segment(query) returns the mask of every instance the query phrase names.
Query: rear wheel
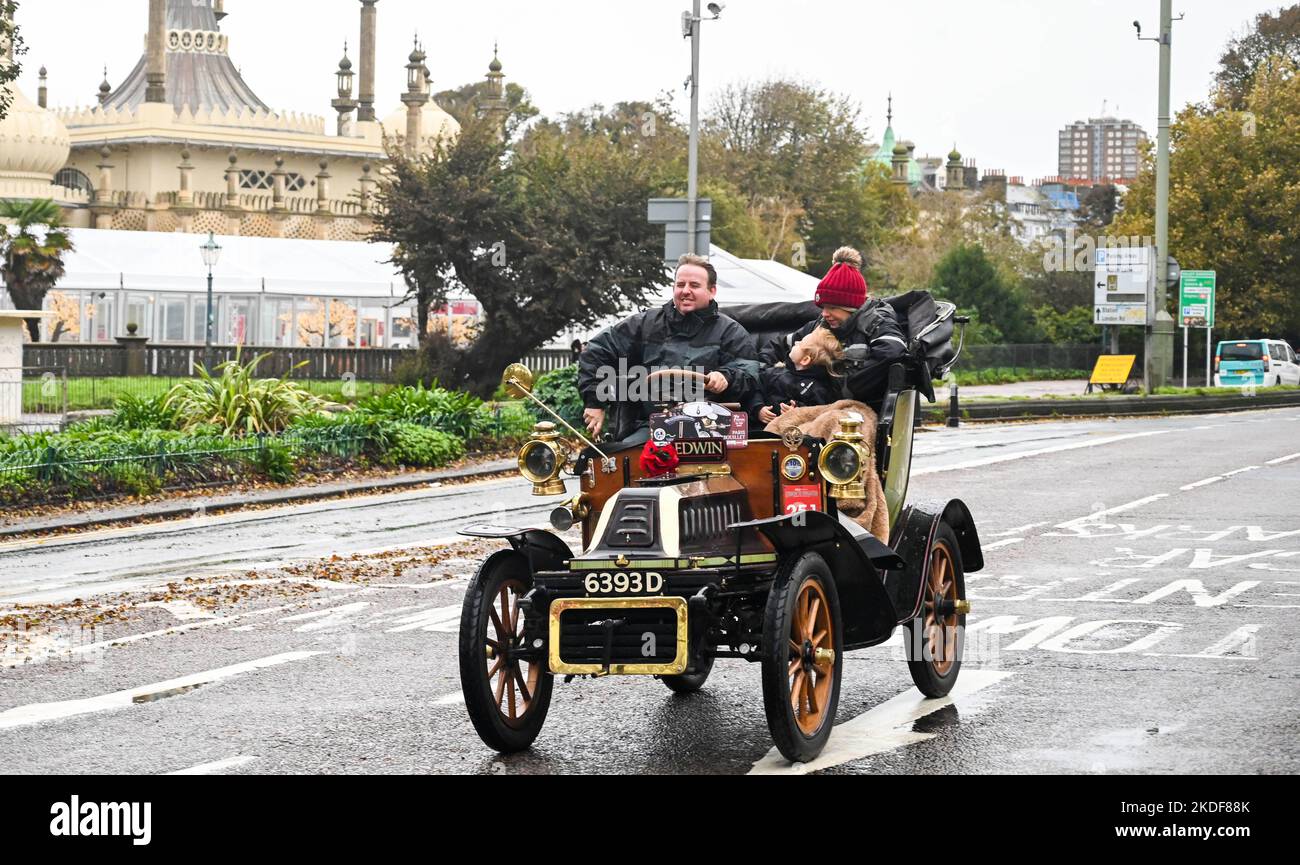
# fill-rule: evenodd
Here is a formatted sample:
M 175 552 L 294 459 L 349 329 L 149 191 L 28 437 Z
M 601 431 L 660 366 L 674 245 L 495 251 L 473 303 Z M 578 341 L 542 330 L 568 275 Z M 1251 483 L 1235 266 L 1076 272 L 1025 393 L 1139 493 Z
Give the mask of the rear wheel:
M 471 580 L 462 610 L 459 645 L 459 656 L 462 690 L 470 718 L 481 739 L 490 747 L 505 753 L 528 748 L 541 730 L 549 707 L 553 681 L 540 662 L 523 660 L 516 655 L 523 646 L 523 622 L 518 603 L 533 584 L 527 562 L 514 551 L 501 551 L 490 556 Z
M 668 688 L 678 694 L 688 694 L 697 691 L 703 686 L 711 671 L 714 662 L 714 658 L 710 657 L 698 665 L 697 672 L 689 674 L 667 675 L 659 677 Z
M 965 616 L 954 609 L 957 601 L 964 599 L 964 575 L 959 547 L 953 529 L 945 522 L 941 522 L 930 550 L 929 565 L 923 581 L 923 603 L 921 614 L 907 623 L 905 638 L 909 669 L 915 684 L 928 697 L 941 697 L 949 693 L 956 681 L 960 669 L 963 650 Z
M 842 663 L 842 626 L 837 592 L 828 566 L 819 554 L 807 552 L 783 566 L 776 576 L 767 601 L 763 634 L 762 677 L 765 712 L 772 737 L 780 753 L 791 761 L 808 762 L 822 751 L 830 735 L 838 703 Z

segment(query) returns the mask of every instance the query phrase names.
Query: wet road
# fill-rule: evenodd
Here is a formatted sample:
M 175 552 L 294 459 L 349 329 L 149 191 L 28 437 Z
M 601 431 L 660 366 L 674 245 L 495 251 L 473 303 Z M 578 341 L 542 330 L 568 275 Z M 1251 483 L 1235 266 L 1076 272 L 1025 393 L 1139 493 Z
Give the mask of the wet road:
M 895 644 L 846 654 L 837 729 L 819 762 L 796 768 L 771 758 L 756 665 L 720 661 L 702 693 L 675 698 L 658 681 L 636 677 L 558 684 L 545 729 L 532 751 L 504 758 L 489 751 L 476 738 L 460 703 L 454 637 L 469 561 L 442 563 L 453 579 L 329 584 L 310 597 L 284 599 L 221 616 L 169 607 L 177 631 L 111 648 L 93 643 L 0 672 L 0 757 L 16 772 L 455 772 L 740 773 L 754 771 L 854 773 L 1033 772 L 1297 772 L 1300 764 L 1300 523 L 1293 492 L 1300 487 L 1300 414 L 1295 409 L 1190 418 L 999 425 L 924 432 L 918 439 L 912 498 L 962 497 L 978 520 L 987 568 L 966 578 L 973 611 L 968 619 L 967 660 L 952 699 L 925 701 L 913 687 Z M 521 481 L 506 481 L 161 526 L 99 533 L 93 538 L 0 546 L 0 604 L 241 570 L 257 562 L 307 559 L 442 539 L 473 518 L 539 522 L 545 515 Z

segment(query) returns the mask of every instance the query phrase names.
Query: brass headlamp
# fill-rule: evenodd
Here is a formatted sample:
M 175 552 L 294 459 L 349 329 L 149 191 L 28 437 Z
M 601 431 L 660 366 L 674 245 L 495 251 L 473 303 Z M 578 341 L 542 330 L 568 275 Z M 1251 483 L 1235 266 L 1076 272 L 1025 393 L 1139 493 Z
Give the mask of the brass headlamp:
M 832 436 L 832 441 L 823 447 L 818 459 L 818 470 L 829 483 L 828 495 L 833 498 L 862 499 L 866 496 L 865 486 L 862 479 L 869 460 L 869 453 L 864 443 L 864 438 L 860 430 L 863 420 L 858 413 L 850 413 L 840 420 L 840 429 Z
M 521 474 L 533 484 L 533 496 L 563 495 L 566 491 L 560 474 L 567 460 L 567 455 L 554 423 L 549 421 L 542 421 L 535 424 L 530 440 L 523 445 L 519 452 L 518 463 Z

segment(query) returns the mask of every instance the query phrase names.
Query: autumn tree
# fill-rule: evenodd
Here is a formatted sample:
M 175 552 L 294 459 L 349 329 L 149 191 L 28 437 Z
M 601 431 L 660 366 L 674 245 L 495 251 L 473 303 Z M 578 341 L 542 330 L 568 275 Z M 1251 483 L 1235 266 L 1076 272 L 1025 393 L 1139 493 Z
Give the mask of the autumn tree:
M 16 61 L 25 51 L 19 30 L 14 20 L 17 4 L 16 0 L 0 0 L 0 120 L 5 117 L 13 99 L 11 87 L 21 73 L 21 64 Z M 12 61 L 9 54 L 13 55 Z
M 982 325 L 996 328 L 1003 341 L 1014 343 L 1033 341 L 1037 336 L 1032 318 L 1017 284 L 1000 272 L 981 246 L 973 244 L 959 244 L 948 252 L 935 268 L 931 290 L 937 298 L 954 302 L 962 311 L 973 311 Z
M 1216 327 L 1226 335 L 1300 337 L 1300 208 L 1296 205 L 1300 183 L 1300 76 L 1294 63 L 1279 57 L 1275 63 L 1261 63 L 1245 95 L 1244 112 L 1231 107 L 1228 93 L 1204 105 L 1193 105 L 1181 110 L 1171 128 L 1169 250 L 1185 269 L 1217 270 Z M 1128 194 L 1112 231 L 1122 235 L 1150 235 L 1154 233 L 1155 166 L 1149 160 Z
M 621 126 L 591 112 L 534 124 L 517 141 L 503 140 L 486 123 L 470 118 L 458 138 L 433 154 L 412 159 L 393 152 L 388 176 L 380 183 L 380 213 L 373 239 L 396 244 L 393 261 L 416 289 L 421 335 L 426 331 L 429 308 L 442 306 L 452 288 L 467 291 L 479 301 L 482 311 L 482 333 L 464 350 L 448 351 L 443 341 L 427 341 L 438 362 L 427 371 L 445 384 L 490 394 L 503 367 L 571 325 L 589 325 L 644 303 L 648 293 L 664 280 L 661 229 L 646 222 L 646 200 L 659 193 L 655 165 L 639 157 L 640 141 L 614 131 Z
M 1257 15 L 1252 29 L 1229 42 L 1220 58 L 1220 66 L 1215 76 L 1219 97 L 1226 108 L 1233 110 L 1245 110 L 1250 89 L 1260 68 L 1271 63 L 1287 63 L 1300 64 L 1300 3 L 1279 10 L 1275 13 L 1265 12 Z

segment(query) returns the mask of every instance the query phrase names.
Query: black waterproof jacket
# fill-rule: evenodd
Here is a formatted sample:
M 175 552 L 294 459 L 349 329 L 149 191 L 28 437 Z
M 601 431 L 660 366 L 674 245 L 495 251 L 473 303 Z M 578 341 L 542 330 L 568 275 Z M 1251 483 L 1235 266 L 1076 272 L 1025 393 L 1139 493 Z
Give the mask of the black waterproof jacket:
M 888 371 L 892 361 L 904 355 L 907 347 L 906 336 L 891 305 L 883 301 L 872 299 L 854 313 L 839 329 L 830 329 L 848 354 L 863 353 L 864 359 L 846 361 L 844 367 L 845 377 L 837 380 L 841 383 L 841 397 L 859 400 L 878 410 L 888 384 Z M 792 333 L 774 338 L 760 349 L 760 359 L 765 366 L 783 362 L 792 367 L 789 354 L 793 345 L 817 327 L 825 327 L 820 319 L 815 319 Z M 849 352 L 854 346 L 863 346 L 856 352 Z
M 587 408 L 606 408 L 620 400 L 618 379 L 624 378 L 638 366 L 642 373 L 660 368 L 682 368 L 704 373 L 720 371 L 729 381 L 728 391 L 708 398 L 721 402 L 743 402 L 758 387 L 758 364 L 748 333 L 739 323 L 720 313 L 715 301 L 706 308 L 682 315 L 670 300 L 660 307 L 637 313 L 597 333 L 587 344 L 579 359 L 578 389 Z M 643 425 L 649 415 L 650 401 L 641 401 L 639 410 L 632 413 L 632 426 Z

